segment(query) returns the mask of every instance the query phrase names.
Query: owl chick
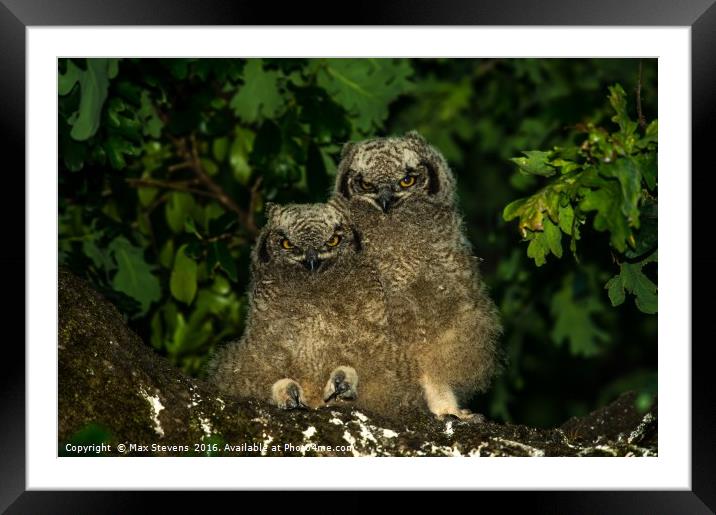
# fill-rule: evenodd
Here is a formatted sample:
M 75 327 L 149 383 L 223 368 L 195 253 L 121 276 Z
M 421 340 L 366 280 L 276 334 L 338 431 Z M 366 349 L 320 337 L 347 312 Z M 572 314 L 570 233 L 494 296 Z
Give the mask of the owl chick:
M 379 271 L 386 296 L 390 343 L 401 347 L 403 353 L 411 357 L 414 373 L 404 385 L 419 383 L 424 397 L 419 402 L 439 418 L 449 415 L 465 419 L 480 420 L 481 416 L 461 408 L 472 395 L 487 388 L 498 367 L 497 339 L 501 331 L 498 313 L 480 278 L 477 260 L 472 254 L 471 246 L 464 233 L 462 219 L 456 207 L 456 181 L 443 156 L 416 132 L 409 132 L 403 137 L 379 138 L 348 144 L 344 147 L 336 181 L 335 197 L 348 201 L 352 219 L 362 235 L 365 256 Z
M 252 253 L 252 281 L 249 297 L 249 311 L 243 336 L 220 351 L 214 361 L 212 379 L 222 391 L 239 396 L 265 399 L 282 408 L 318 407 L 344 399 L 352 399 L 369 409 L 382 400 L 382 384 L 391 382 L 374 360 L 376 352 L 384 353 L 387 347 L 385 302 L 377 271 L 363 259 L 361 237 L 337 202 L 325 204 L 269 206 L 267 223 L 258 238 Z

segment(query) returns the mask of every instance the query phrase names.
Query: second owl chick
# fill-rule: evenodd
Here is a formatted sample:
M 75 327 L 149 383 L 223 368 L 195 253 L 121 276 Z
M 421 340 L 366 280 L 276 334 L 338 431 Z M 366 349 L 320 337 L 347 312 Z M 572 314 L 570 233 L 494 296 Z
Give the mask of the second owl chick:
M 417 406 L 424 406 L 439 417 L 449 415 L 461 418 L 478 418 L 461 406 L 477 391 L 485 391 L 499 364 L 497 341 L 501 328 L 496 308 L 485 289 L 456 205 L 456 188 L 455 179 L 443 156 L 414 131 L 402 137 L 377 138 L 345 145 L 336 183 L 335 196 L 349 202 L 352 219 L 363 235 L 366 257 L 379 271 L 386 296 L 391 343 L 399 346 L 418 368 L 417 374 L 406 370 L 407 384 L 421 384 L 424 398 Z

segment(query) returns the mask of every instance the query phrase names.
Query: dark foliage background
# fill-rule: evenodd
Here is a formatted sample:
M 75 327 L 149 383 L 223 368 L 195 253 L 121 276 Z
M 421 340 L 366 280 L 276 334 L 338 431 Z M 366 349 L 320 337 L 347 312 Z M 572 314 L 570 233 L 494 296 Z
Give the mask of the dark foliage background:
M 493 418 L 539 426 L 553 425 L 607 403 L 625 390 L 636 389 L 638 407 L 647 409 L 656 391 L 657 64 L 655 60 L 539 59 L 59 59 L 59 262 L 89 280 L 118 307 L 145 341 L 191 375 L 202 375 L 207 357 L 216 346 L 242 333 L 250 246 L 261 225 L 264 202 L 321 201 L 328 197 L 343 142 L 416 129 L 446 155 L 459 180 L 460 200 L 475 253 L 484 259 L 481 270 L 503 315 L 508 366 L 489 395 L 474 400 L 475 407 Z

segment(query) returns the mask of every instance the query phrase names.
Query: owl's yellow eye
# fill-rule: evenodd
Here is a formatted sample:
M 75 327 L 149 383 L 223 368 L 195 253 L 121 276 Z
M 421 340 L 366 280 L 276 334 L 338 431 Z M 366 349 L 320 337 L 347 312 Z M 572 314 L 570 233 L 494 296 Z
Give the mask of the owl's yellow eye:
M 325 243 L 330 247 L 334 247 L 338 245 L 341 242 L 342 238 L 340 235 L 335 234 Z
M 416 180 L 415 176 L 411 175 L 407 175 L 399 181 L 399 185 L 403 188 L 408 188 L 414 185 L 416 181 Z
M 294 246 L 290 241 L 289 239 L 285 238 L 283 238 L 280 243 L 281 247 L 286 250 L 290 250 L 294 248 Z

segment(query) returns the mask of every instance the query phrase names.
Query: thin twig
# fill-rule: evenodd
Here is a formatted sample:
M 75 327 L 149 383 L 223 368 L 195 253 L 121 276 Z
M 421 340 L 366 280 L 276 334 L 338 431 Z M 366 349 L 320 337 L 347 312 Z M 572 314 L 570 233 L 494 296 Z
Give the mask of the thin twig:
M 218 202 L 226 209 L 236 214 L 240 224 L 253 238 L 259 233 L 253 214 L 261 181 L 259 177 L 252 188 L 249 212 L 244 210 L 211 178 L 202 165 L 198 150 L 198 146 L 195 135 L 192 134 L 188 139 L 169 135 L 177 150 L 177 154 L 185 161 L 167 167 L 169 172 L 185 169 L 192 170 L 196 178 L 180 181 L 164 181 L 147 178 L 139 179 L 126 179 L 129 185 L 135 187 L 153 187 L 185 192 L 212 198 Z M 205 190 L 193 186 L 204 186 Z
M 200 182 L 214 195 L 215 199 L 227 209 L 237 214 L 240 223 L 250 234 L 255 235 L 259 232 L 251 216 L 245 211 L 230 197 L 226 193 L 208 174 L 202 166 L 198 152 L 198 147 L 195 135 L 191 134 L 190 139 L 191 144 L 188 151 L 184 145 L 185 156 L 193 163 L 193 170 Z
M 642 109 L 641 95 L 642 83 L 642 62 L 643 61 L 639 60 L 638 75 L 638 79 L 636 89 L 636 95 L 637 117 L 639 125 L 643 130 L 646 126 L 646 120 L 643 114 Z
M 169 172 L 173 172 L 184 169 L 190 169 L 193 167 L 193 163 L 186 161 L 188 162 L 183 162 L 171 165 L 167 167 L 167 168 Z
M 204 240 L 208 243 L 232 239 L 237 234 L 234 232 L 226 232 L 228 233 L 223 233 L 219 235 L 207 238 Z
M 215 199 L 215 195 L 207 191 L 187 186 L 188 183 L 184 181 L 163 181 L 152 179 L 143 179 L 129 178 L 125 181 L 132 187 L 139 187 L 160 188 L 184 192 L 211 197 Z
M 151 215 L 156 208 L 168 200 L 168 194 L 163 194 L 159 196 L 158 196 L 150 205 L 146 207 L 144 211 L 148 216 Z

